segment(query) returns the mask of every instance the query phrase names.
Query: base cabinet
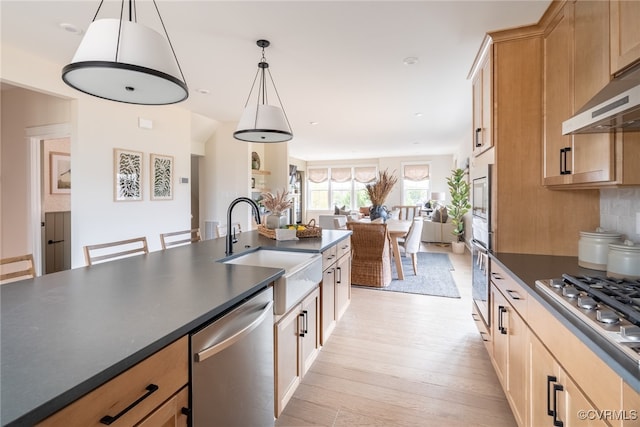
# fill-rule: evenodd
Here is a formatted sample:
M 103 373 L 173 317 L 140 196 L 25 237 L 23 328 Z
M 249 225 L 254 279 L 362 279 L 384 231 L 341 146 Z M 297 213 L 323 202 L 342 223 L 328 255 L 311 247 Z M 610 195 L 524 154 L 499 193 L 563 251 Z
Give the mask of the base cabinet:
M 528 425 L 533 426 L 562 426 L 566 427 L 579 426 L 608 426 L 606 422 L 598 417 L 598 413 L 576 384 L 559 365 L 555 359 L 537 338 L 531 334 L 529 345 L 529 361 L 531 369 L 529 390 L 532 397 Z
M 274 335 L 275 345 L 275 394 L 276 398 L 275 407 L 275 416 L 279 416 L 295 391 L 302 378 L 316 358 L 320 347 L 319 338 L 319 324 L 320 294 L 318 288 L 312 292 L 300 303 L 279 319 L 275 325 Z
M 351 300 L 351 248 L 350 239 L 349 237 L 339 242 L 336 246 L 328 249 L 323 252 L 323 280 L 321 284 L 321 330 L 320 343 L 324 345 L 338 322 L 346 310 Z

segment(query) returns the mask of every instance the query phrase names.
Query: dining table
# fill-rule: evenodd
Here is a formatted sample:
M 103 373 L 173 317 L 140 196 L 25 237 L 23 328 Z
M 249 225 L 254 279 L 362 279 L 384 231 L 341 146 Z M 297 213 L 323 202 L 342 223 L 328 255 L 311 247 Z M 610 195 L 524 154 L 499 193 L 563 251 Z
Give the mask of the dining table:
M 396 266 L 397 276 L 398 274 L 398 280 L 404 280 L 404 273 L 402 267 L 402 262 L 400 256 L 399 243 L 398 239 L 406 236 L 410 228 L 413 221 L 411 220 L 402 220 L 390 219 L 386 221 L 387 227 L 387 231 L 390 237 L 393 256 Z

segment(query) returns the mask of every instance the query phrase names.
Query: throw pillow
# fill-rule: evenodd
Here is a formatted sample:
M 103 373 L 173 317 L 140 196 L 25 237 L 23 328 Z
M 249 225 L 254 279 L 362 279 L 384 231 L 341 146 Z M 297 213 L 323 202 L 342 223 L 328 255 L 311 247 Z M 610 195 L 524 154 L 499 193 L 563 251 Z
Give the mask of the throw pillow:
M 432 222 L 446 223 L 448 218 L 448 215 L 446 207 L 441 207 L 433 211 L 432 218 Z

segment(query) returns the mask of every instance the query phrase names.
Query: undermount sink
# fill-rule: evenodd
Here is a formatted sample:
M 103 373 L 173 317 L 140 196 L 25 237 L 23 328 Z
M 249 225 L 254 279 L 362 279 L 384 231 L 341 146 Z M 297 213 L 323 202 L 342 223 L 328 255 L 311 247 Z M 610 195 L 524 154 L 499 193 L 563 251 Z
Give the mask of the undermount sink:
M 298 302 L 322 281 L 322 256 L 318 253 L 309 253 L 289 251 L 281 251 L 260 249 L 249 253 L 223 261 L 224 263 L 262 267 L 282 268 L 286 273 L 275 281 L 274 288 L 274 313 L 279 315 L 286 313 L 288 309 Z

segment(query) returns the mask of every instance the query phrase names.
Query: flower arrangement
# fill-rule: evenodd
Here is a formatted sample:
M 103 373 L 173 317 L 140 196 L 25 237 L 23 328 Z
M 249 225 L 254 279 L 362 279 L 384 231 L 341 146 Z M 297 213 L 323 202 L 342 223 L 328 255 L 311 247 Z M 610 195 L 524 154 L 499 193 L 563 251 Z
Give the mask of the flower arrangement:
M 279 189 L 275 194 L 268 192 L 262 194 L 261 204 L 273 214 L 280 215 L 284 211 L 288 209 L 292 206 L 292 202 L 289 196 L 289 192 L 282 190 L 282 193 Z
M 371 184 L 366 184 L 365 187 L 372 205 L 382 205 L 393 188 L 397 181 L 397 177 L 390 173 L 386 169 L 383 171 L 378 173 L 378 177 L 377 181 Z

